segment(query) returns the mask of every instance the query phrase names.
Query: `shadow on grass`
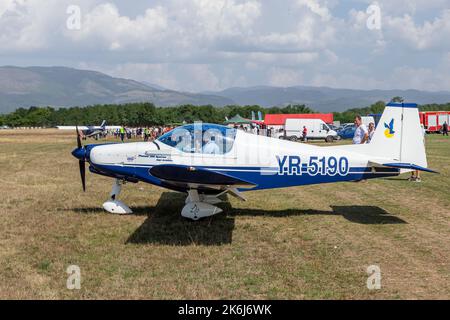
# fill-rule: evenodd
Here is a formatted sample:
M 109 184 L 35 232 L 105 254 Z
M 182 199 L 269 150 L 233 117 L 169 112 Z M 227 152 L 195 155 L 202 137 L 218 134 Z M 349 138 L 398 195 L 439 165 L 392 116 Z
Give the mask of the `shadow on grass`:
M 101 207 L 85 207 L 83 208 L 78 208 L 66 209 L 65 211 L 71 211 L 81 214 L 87 214 L 85 215 L 94 214 L 109 214 Z M 134 207 L 132 208 L 133 214 L 131 215 L 142 216 L 146 216 L 150 213 L 154 211 L 155 207 L 147 206 L 141 206 L 139 207 Z
M 180 193 L 164 192 L 154 208 L 147 208 L 147 212 L 151 213 L 146 221 L 128 238 L 127 243 L 141 244 L 146 243 L 184 246 L 193 244 L 210 246 L 228 244 L 232 243 L 232 233 L 235 228 L 235 216 L 261 216 L 278 217 L 312 215 L 341 215 L 350 222 L 362 224 L 404 224 L 408 222 L 391 215 L 383 209 L 376 206 L 331 206 L 331 211 L 309 210 L 301 210 L 291 209 L 278 211 L 274 210 L 246 209 L 233 209 L 227 201 L 220 205 L 224 213 L 195 222 L 180 217 L 180 211 L 184 204 L 185 195 Z
M 395 181 L 402 182 L 410 182 L 409 179 L 409 177 L 397 177 L 393 178 L 380 178 L 383 180 Z
M 310 215 L 341 215 L 350 222 L 362 224 L 406 224 L 407 222 L 402 219 L 392 215 L 380 207 L 374 206 L 331 206 L 332 211 L 316 210 L 311 209 L 305 210 L 290 209 L 278 211 L 270 211 L 251 209 L 232 209 L 228 214 L 235 215 L 260 216 L 280 217 Z
M 289 209 L 285 210 L 272 210 L 250 209 L 232 208 L 228 201 L 219 205 L 225 212 L 196 222 L 181 217 L 180 212 L 185 200 L 185 194 L 173 192 L 163 192 L 156 206 L 138 207 L 133 207 L 134 215 L 149 216 L 141 226 L 130 235 L 126 242 L 132 244 L 156 244 L 180 246 L 198 245 L 217 246 L 231 244 L 236 216 L 253 216 L 282 217 L 316 215 L 339 215 L 351 222 L 362 224 L 404 224 L 408 222 L 390 214 L 380 207 L 374 206 L 332 206 L 330 211 L 308 209 L 308 210 Z M 71 210 L 83 214 L 88 214 L 104 212 L 102 208 L 76 208 Z
M 221 245 L 232 243 L 232 233 L 235 226 L 235 219 L 224 214 L 220 214 L 212 217 L 206 218 L 196 222 L 181 217 L 180 213 L 181 209 L 184 205 L 186 195 L 181 193 L 165 192 L 161 196 L 157 204 L 154 208 L 149 207 L 146 213 L 150 213 L 147 220 L 129 237 L 126 243 L 143 244 L 152 244 L 175 245 L 179 246 L 196 245 L 216 246 Z M 227 202 L 220 206 L 227 212 L 230 206 Z

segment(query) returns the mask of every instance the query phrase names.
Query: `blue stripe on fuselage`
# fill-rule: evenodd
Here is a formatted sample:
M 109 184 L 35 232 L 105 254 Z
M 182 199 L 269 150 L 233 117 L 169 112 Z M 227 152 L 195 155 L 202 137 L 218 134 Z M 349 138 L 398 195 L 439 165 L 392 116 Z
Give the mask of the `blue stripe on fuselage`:
M 197 169 L 205 169 L 220 172 L 226 172 L 226 174 L 237 178 L 243 180 L 251 182 L 258 186 L 249 190 L 257 190 L 298 186 L 316 184 L 363 180 L 384 177 L 396 176 L 400 174 L 399 168 L 386 169 L 382 172 L 372 172 L 372 169 L 368 167 L 356 167 L 350 168 L 349 173 L 343 176 L 338 174 L 333 176 L 329 175 L 316 175 L 312 176 L 302 169 L 302 175 L 287 175 L 279 174 L 278 168 L 250 167 L 220 167 L 198 166 Z M 95 168 L 101 171 L 120 176 L 127 176 L 138 179 L 144 182 L 164 187 L 165 183 L 150 174 L 149 169 L 153 166 L 145 165 L 94 165 Z

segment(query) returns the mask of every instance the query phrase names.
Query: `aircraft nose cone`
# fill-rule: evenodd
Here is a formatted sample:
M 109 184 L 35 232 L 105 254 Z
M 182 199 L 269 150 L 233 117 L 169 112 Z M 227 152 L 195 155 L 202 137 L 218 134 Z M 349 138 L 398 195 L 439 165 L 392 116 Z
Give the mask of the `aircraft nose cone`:
M 83 148 L 77 148 L 72 151 L 72 155 L 76 158 L 80 160 L 85 160 L 86 152 L 85 148 L 81 147 Z

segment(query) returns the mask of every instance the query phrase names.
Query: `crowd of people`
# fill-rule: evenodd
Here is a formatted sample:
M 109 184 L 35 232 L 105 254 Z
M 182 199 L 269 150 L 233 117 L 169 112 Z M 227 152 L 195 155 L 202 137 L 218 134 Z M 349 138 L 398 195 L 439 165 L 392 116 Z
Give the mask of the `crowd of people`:
M 156 139 L 173 129 L 173 127 L 169 126 L 142 127 L 136 128 L 131 128 L 124 126 L 119 127 L 121 128 L 116 129 L 112 129 L 106 130 L 106 135 L 119 139 L 123 142 L 127 139 L 127 140 L 132 139 L 141 139 L 145 141 L 151 141 Z
M 123 142 L 130 139 L 141 139 L 145 141 L 151 141 L 159 138 L 159 137 L 175 128 L 171 126 L 140 127 L 138 128 L 130 128 L 122 125 L 119 129 L 112 129 L 106 130 L 105 138 L 106 136 L 113 137 L 116 139 L 119 139 Z M 252 125 L 234 125 L 233 128 L 244 131 L 250 133 L 258 135 L 263 133 L 258 125 Z

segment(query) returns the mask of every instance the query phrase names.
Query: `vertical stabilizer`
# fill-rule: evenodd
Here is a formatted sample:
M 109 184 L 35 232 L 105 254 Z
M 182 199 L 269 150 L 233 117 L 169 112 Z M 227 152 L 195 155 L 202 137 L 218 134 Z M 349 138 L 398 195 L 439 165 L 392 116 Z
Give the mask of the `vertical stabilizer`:
M 393 162 L 413 164 L 422 167 L 427 168 L 427 163 L 423 135 L 423 129 L 421 128 L 417 104 L 405 103 L 389 103 L 386 107 L 379 122 L 371 142 L 368 147 L 370 154 L 385 158 L 392 159 Z

